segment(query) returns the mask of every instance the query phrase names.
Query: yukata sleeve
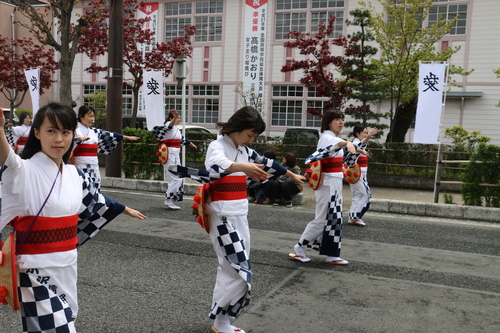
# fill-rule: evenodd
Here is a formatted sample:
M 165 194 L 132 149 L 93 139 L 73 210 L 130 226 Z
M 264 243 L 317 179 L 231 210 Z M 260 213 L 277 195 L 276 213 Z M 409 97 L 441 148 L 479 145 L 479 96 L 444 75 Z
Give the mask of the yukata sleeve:
M 8 143 L 12 148 L 15 147 L 15 146 L 17 140 L 15 140 L 14 134 L 12 129 L 10 129 L 6 132 L 6 136 Z
M 98 137 L 98 153 L 107 155 L 111 154 L 113 150 L 117 147 L 118 143 L 123 139 L 123 135 L 119 133 L 106 131 L 101 129 L 92 128 L 96 133 Z
M 154 126 L 152 130 L 154 136 L 156 140 L 160 142 L 168 139 L 170 134 L 169 132 L 171 132 L 173 128 L 173 126 Z
M 216 173 L 222 173 L 232 165 L 234 161 L 232 161 L 226 157 L 224 149 L 222 145 L 217 141 L 213 141 L 209 146 L 206 156 L 206 163 L 209 167 L 208 171 L 212 171 Z
M 265 172 L 267 172 L 270 178 L 276 178 L 282 175 L 286 174 L 287 170 L 283 165 L 272 159 L 263 156 L 259 154 L 254 150 L 245 146 L 249 157 L 249 162 L 260 164 L 265 164 L 262 168 Z M 253 187 L 261 183 L 252 179 L 247 177 L 248 182 L 248 187 Z
M 338 151 L 343 148 L 339 147 L 339 143 L 344 140 L 337 138 L 333 142 L 324 147 L 319 148 L 305 160 L 305 164 L 309 164 L 323 159 L 332 156 Z
M 124 205 L 102 195 L 90 179 L 79 170 L 77 170 L 82 180 L 82 203 L 78 217 L 78 247 L 84 244 L 88 240 L 95 235 L 108 223 L 124 211 L 125 207 Z
M 181 138 L 181 146 L 187 145 L 191 144 L 191 141 L 185 137 L 183 135 Z
M 346 163 L 349 167 L 353 167 L 357 161 L 358 157 L 362 154 L 358 152 L 354 153 L 349 152 L 346 147 L 343 147 L 344 151 L 344 163 Z M 355 148 L 364 149 L 362 150 L 366 149 L 367 144 L 363 144 L 362 141 L 360 141 L 356 143 L 353 143 Z

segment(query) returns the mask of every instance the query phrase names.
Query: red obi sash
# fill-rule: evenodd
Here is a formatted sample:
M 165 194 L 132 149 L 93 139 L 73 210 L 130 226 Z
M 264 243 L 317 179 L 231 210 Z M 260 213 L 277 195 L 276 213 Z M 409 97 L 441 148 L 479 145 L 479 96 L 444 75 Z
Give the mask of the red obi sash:
M 78 215 L 76 214 L 71 216 L 57 217 L 46 217 L 38 216 L 32 228 L 27 235 L 25 239 L 24 238 L 35 216 L 26 216 L 14 218 L 11 222 L 16 232 L 16 243 L 20 242 L 24 239 L 23 243 L 17 249 L 16 254 L 41 254 L 66 251 L 76 249 L 78 241 L 77 235 Z
M 165 144 L 169 147 L 180 148 L 180 139 L 171 139 L 169 140 L 165 140 L 161 142 Z
M 27 142 L 28 138 L 28 137 L 23 136 L 21 137 L 17 140 L 17 145 L 25 146 Z
M 357 162 L 360 168 L 361 167 L 368 167 L 368 157 L 366 156 L 360 156 L 357 160 Z
M 98 154 L 97 149 L 98 151 L 98 144 L 80 144 L 75 147 L 75 148 L 73 152 L 73 156 L 97 156 Z
M 246 176 L 227 176 L 215 181 L 210 183 L 210 187 L 211 201 L 228 200 L 232 200 L 247 199 L 247 187 Z
M 322 172 L 327 173 L 331 173 L 342 172 L 343 157 L 335 157 L 331 158 L 326 158 L 322 160 L 321 159 L 322 167 Z

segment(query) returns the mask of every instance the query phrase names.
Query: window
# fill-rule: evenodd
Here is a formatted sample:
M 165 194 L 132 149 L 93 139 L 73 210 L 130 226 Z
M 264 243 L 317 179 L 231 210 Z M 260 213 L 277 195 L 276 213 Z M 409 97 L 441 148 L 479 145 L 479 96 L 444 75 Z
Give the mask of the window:
M 440 4 L 434 6 L 430 9 L 428 23 L 430 25 L 435 24 L 440 17 L 444 19 L 451 20 L 458 16 L 458 19 L 452 27 L 450 33 L 452 35 L 462 35 L 466 33 L 466 27 L 468 4 L 450 5 L 444 5 Z M 448 2 L 455 1 L 457 0 L 434 0 L 434 2 Z
M 192 123 L 215 123 L 219 121 L 219 91 L 220 87 L 215 85 L 193 85 L 192 112 Z
M 182 87 L 175 85 L 165 85 L 165 89 L 167 96 L 164 103 L 165 105 L 165 118 L 167 117 L 169 112 L 173 109 L 176 109 L 182 117 Z M 187 85 L 185 94 L 186 98 L 185 102 L 186 104 L 186 121 L 189 117 L 188 104 L 188 99 L 187 99 L 189 88 Z
M 284 39 L 284 36 L 291 31 L 298 31 L 304 33 L 308 32 L 312 34 L 318 33 L 318 24 L 327 23 L 331 14 L 336 17 L 334 28 L 335 30 L 334 34 L 331 38 L 341 37 L 343 32 L 344 18 L 344 0 L 277 0 L 276 5 L 276 12 L 275 39 L 278 40 Z
M 310 109 L 316 109 L 322 113 L 323 113 L 324 104 L 328 102 L 325 100 L 308 100 L 307 103 L 307 108 L 306 112 Z M 320 117 L 315 115 L 307 114 L 306 117 L 306 125 L 304 126 L 311 127 L 321 127 L 321 119 Z
M 224 1 L 199 1 L 197 2 L 167 3 L 165 13 L 165 28 L 166 32 L 165 37 L 165 41 L 169 41 L 176 37 L 180 37 L 184 35 L 184 26 L 195 24 L 196 26 L 195 42 L 209 42 L 222 40 L 222 17 Z
M 307 114 L 308 109 L 314 108 L 322 112 L 324 106 L 328 101 L 328 99 L 323 97 L 317 97 L 314 89 L 308 89 L 306 93 L 304 86 L 277 86 L 272 86 L 272 98 L 271 102 L 272 106 L 271 111 L 271 125 L 274 126 L 299 127 L 305 126 L 310 127 L 321 127 L 321 119 L 320 117 Z M 303 115 L 305 115 L 305 119 L 303 124 Z

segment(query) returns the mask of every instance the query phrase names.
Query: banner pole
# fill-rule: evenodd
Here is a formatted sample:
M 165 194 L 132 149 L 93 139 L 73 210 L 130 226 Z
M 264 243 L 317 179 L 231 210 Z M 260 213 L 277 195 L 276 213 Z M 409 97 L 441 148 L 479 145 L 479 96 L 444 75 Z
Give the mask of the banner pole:
M 440 182 L 442 163 L 442 155 L 443 153 L 442 148 L 441 135 L 443 124 L 444 113 L 446 102 L 446 91 L 447 90 L 443 89 L 443 99 L 441 117 L 440 122 L 440 126 L 437 140 L 439 144 L 436 164 L 435 177 L 433 197 L 433 202 L 438 204 L 439 200 Z M 448 74 L 448 65 L 445 61 L 444 63 L 446 67 L 445 70 L 445 86 L 447 86 Z

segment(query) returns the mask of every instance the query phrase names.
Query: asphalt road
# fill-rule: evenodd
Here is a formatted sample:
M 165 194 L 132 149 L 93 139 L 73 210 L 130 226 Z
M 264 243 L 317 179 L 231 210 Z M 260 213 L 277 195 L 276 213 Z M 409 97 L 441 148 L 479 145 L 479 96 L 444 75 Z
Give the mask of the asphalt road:
M 310 207 L 289 208 L 250 204 L 249 220 L 252 234 L 252 260 L 254 275 L 252 302 L 234 323 L 248 333 L 367 332 L 500 332 L 500 228 L 498 224 L 370 213 L 365 216 L 366 228 L 344 225 L 342 257 L 351 263 L 345 267 L 324 264 L 324 257 L 310 250 L 311 262 L 304 264 L 288 259 L 288 254 L 314 213 Z M 80 312 L 76 325 L 79 332 L 209 332 L 212 322 L 208 317 L 217 263 L 208 235 L 195 222 L 190 207 L 192 200 L 188 197 L 180 205 L 183 209 L 179 211 L 168 211 L 163 208 L 163 194 L 103 189 L 106 195 L 139 210 L 148 216 L 148 220 L 140 221 L 122 215 L 79 250 L 79 296 Z M 20 332 L 20 320 L 8 307 L 0 306 L 0 333 Z

